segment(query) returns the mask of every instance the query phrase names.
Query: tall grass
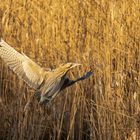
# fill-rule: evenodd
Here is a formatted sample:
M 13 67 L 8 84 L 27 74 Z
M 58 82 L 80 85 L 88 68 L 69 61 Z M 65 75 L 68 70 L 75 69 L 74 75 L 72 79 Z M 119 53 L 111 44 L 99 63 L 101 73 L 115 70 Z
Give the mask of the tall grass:
M 62 140 L 70 140 L 140 140 L 140 121 L 139 117 L 140 105 L 140 28 L 139 11 L 140 4 L 138 0 L 130 0 L 126 1 L 122 0 L 70 0 L 71 1 L 63 0 L 6 0 L 0 2 L 0 36 L 18 51 L 23 52 L 36 62 L 43 67 L 47 67 L 56 68 L 60 63 L 73 62 L 83 63 L 82 67 L 76 68 L 69 73 L 69 76 L 74 79 L 92 68 L 93 76 L 88 79 L 73 86 L 61 92 L 58 96 L 47 109 L 39 106 L 37 101 L 33 98 L 30 105 L 26 111 L 24 110 L 26 103 L 30 101 L 34 93 L 27 85 L 8 69 L 1 59 L 0 62 L 0 139 L 6 140 Z

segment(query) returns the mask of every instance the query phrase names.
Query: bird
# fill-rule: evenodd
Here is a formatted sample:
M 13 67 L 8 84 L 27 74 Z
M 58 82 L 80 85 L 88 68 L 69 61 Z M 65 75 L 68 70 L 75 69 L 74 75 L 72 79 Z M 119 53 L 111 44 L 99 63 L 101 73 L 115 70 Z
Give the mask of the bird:
M 77 80 L 72 80 L 69 78 L 67 76 L 68 71 L 77 66 L 79 66 L 82 64 L 70 62 L 62 64 L 58 67 L 54 69 L 45 69 L 40 66 L 31 59 L 26 55 L 24 53 L 20 53 L 17 51 L 6 42 L 2 39 L 0 41 L 0 56 L 1 58 L 12 71 L 30 87 L 34 89 L 35 90 L 35 94 L 34 95 L 37 99 L 40 105 L 44 104 L 44 105 L 48 106 L 46 105 L 51 102 L 58 94 L 61 91 L 79 81 L 86 79 L 92 75 L 92 71 L 91 70 L 85 74 L 81 77 L 76 79 Z

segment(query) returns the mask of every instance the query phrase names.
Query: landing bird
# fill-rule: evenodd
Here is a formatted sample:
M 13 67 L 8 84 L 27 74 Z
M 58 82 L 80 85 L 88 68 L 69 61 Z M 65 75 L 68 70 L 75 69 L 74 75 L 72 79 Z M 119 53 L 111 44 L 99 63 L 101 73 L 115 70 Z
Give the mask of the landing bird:
M 20 78 L 26 82 L 29 86 L 35 90 L 35 96 L 38 100 L 40 105 L 41 104 L 47 104 L 54 99 L 59 92 L 67 87 L 68 87 L 79 81 L 83 80 L 87 78 L 92 75 L 92 74 L 91 70 L 81 77 L 75 80 L 70 80 L 66 75 L 68 71 L 74 67 L 78 66 L 81 64 L 73 63 L 68 63 L 60 65 L 58 68 L 51 70 L 46 70 L 42 68 L 23 53 L 20 53 L 18 52 L 3 40 L 1 38 L 0 45 L 0 56 L 3 60 L 13 72 L 17 74 L 19 78 Z

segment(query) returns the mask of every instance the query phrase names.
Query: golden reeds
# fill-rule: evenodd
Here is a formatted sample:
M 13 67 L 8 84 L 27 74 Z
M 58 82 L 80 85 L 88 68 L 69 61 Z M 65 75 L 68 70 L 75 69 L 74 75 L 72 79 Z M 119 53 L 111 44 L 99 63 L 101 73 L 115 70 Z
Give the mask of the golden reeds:
M 78 75 L 82 75 L 84 71 L 92 69 L 94 73 L 91 78 L 79 83 L 74 86 L 63 91 L 55 100 L 50 108 L 45 109 L 40 107 L 34 98 L 27 112 L 23 112 L 26 104 L 30 99 L 34 92 L 22 81 L 17 78 L 6 66 L 1 59 L 0 63 L 0 139 L 15 140 L 32 139 L 36 140 L 45 139 L 50 140 L 55 139 L 59 140 L 62 139 L 71 140 L 75 139 L 79 140 L 83 139 L 100 140 L 140 139 L 140 132 L 138 122 L 136 117 L 140 110 L 140 49 L 139 45 L 140 36 L 139 34 L 140 30 L 139 9 L 140 5 L 138 0 L 130 0 L 126 1 L 122 0 L 117 1 L 99 0 L 92 1 L 90 0 L 73 0 L 69 1 L 63 0 L 38 0 L 5 0 L 0 3 L 0 36 L 18 51 L 23 52 L 43 67 L 49 67 L 54 68 L 61 63 L 72 62 L 82 63 L 84 66 L 72 71 L 69 75 L 73 78 Z

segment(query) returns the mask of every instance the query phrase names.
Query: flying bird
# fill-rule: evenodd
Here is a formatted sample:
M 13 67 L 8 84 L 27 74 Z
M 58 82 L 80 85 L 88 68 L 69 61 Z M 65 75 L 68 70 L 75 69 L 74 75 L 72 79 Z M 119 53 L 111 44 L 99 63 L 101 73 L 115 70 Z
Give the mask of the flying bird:
M 77 82 L 85 79 L 92 75 L 92 74 L 91 70 L 81 77 L 75 80 L 72 80 L 67 77 L 67 72 L 71 69 L 77 66 L 81 65 L 82 64 L 72 63 L 68 63 L 60 65 L 58 68 L 51 70 L 52 69 L 46 70 L 41 67 L 27 56 L 23 53 L 20 53 L 18 52 L 12 47 L 8 44 L 2 39 L 1 38 L 0 45 L 0 56 L 2 59 L 14 73 L 18 75 L 18 77 L 25 81 L 27 84 L 28 85 L 35 90 L 35 96 L 38 100 L 40 105 L 41 104 L 45 104 L 46 105 L 55 98 L 58 93 L 64 89 L 72 85 Z

